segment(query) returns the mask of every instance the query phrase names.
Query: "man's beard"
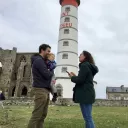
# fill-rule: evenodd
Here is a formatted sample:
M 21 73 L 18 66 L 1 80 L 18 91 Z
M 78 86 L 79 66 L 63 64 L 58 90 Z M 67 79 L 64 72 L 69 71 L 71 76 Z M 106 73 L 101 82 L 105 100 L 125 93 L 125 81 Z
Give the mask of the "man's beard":
M 48 59 L 48 55 L 46 54 L 44 57 L 45 61 L 46 60 Z

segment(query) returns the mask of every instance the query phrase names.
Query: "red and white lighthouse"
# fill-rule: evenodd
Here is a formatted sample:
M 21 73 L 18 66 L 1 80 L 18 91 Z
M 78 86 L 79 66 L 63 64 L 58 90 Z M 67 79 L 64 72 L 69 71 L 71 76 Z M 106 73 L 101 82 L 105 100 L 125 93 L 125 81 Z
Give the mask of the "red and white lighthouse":
M 56 85 L 58 89 L 60 96 L 60 97 L 67 98 L 71 98 L 72 96 L 72 90 L 73 86 L 74 86 L 69 77 L 66 71 L 73 72 L 76 74 L 77 74 L 78 70 L 78 7 L 80 4 L 80 0 L 60 0 L 61 10 L 60 22 L 59 35 L 58 47 L 57 58 L 57 59 L 56 77 L 57 77 Z

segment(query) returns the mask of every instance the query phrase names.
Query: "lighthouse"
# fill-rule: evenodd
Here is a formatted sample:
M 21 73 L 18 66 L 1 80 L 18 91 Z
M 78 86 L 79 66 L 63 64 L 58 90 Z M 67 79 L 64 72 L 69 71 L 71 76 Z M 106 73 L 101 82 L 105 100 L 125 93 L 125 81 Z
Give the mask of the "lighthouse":
M 57 79 L 56 82 L 57 92 L 59 96 L 59 97 L 66 98 L 71 98 L 73 93 L 73 88 L 74 84 L 71 81 L 66 71 L 70 72 L 74 72 L 76 75 L 78 72 L 78 7 L 80 4 L 80 0 L 60 0 L 61 10 L 60 20 L 59 35 L 58 43 L 57 60 L 57 65 L 55 73 Z

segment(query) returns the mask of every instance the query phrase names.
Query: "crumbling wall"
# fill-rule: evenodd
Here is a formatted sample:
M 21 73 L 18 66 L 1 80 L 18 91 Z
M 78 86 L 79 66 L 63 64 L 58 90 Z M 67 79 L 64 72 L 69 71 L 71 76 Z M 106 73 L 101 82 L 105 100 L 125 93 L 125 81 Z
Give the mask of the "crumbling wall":
M 8 90 L 11 84 L 11 80 L 14 68 L 16 57 L 16 53 L 17 49 L 15 48 L 12 49 L 14 50 L 3 50 L 1 47 L 0 50 L 0 60 L 2 64 L 2 71 L 0 75 L 0 88 L 2 89 L 6 96 L 8 96 Z

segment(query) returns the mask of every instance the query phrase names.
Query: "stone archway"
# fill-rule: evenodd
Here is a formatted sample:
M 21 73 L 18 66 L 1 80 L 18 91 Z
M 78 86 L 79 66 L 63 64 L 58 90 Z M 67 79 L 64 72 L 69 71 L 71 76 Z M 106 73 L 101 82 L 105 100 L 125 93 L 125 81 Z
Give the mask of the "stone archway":
M 6 92 L 7 92 L 9 97 L 14 97 L 15 95 L 16 86 L 12 86 L 9 88 L 8 89 Z
M 28 90 L 26 86 L 23 86 L 21 90 L 21 96 L 27 96 Z
M 56 86 L 57 92 L 58 97 L 63 97 L 63 88 L 61 84 L 57 84 Z
M 12 89 L 12 91 L 11 96 L 14 97 L 16 87 L 14 86 Z

